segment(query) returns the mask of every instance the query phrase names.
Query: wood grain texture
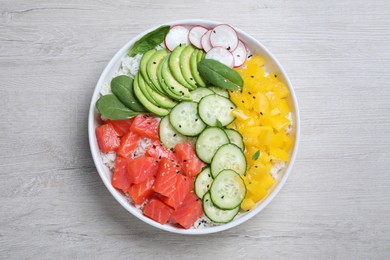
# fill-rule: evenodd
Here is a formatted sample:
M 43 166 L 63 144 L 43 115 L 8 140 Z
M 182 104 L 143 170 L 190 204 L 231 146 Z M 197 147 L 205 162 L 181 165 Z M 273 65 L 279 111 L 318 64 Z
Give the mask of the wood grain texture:
M 276 1 L 272 0 L 213 1 L 199 0 L 195 4 L 188 0 L 156 1 L 92 1 L 2 0 L 0 6 L 0 119 L 0 178 L 0 259 L 7 259 L 161 259 L 259 259 L 390 259 L 390 54 L 390 2 L 385 0 Z M 302 135 L 299 154 L 292 175 L 279 195 L 263 212 L 245 224 L 223 233 L 194 237 L 171 234 L 148 226 L 127 213 L 111 196 L 99 178 L 90 155 L 87 136 L 87 115 L 90 99 L 99 75 L 116 51 L 139 32 L 163 22 L 186 18 L 203 18 L 231 23 L 257 38 L 271 50 L 285 67 L 294 85 L 299 99 L 302 122 Z

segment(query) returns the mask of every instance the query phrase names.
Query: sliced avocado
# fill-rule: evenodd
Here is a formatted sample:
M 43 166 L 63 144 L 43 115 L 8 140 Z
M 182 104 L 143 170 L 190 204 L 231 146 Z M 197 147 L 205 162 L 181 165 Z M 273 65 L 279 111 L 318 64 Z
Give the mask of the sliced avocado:
M 145 81 L 147 83 L 157 91 L 157 88 L 155 88 L 147 72 L 147 66 L 148 62 L 152 56 L 157 52 L 155 51 L 157 50 L 153 49 L 144 54 L 141 59 L 140 63 L 139 70 Z
M 181 44 L 175 48 L 171 54 L 168 62 L 169 68 L 176 81 L 180 83 L 183 86 L 189 89 L 191 89 L 192 88 L 190 84 L 185 80 L 182 74 L 180 66 L 180 57 L 183 50 L 184 50 L 186 46 L 185 44 Z
M 200 50 L 196 50 L 191 54 L 190 63 L 190 68 L 193 76 L 197 84 L 201 87 L 206 87 L 206 84 L 199 74 L 199 72 L 197 68 L 198 58 L 198 54 L 202 59 L 202 53 L 204 53 Z
M 159 106 L 159 104 L 154 100 L 150 94 L 149 88 L 151 88 L 149 84 L 148 85 L 142 75 L 138 73 L 137 76 L 136 74 L 137 79 L 138 85 L 140 89 L 143 94 L 148 100 L 150 102 L 156 106 Z
M 163 82 L 165 82 L 169 92 L 173 93 L 172 98 L 179 100 L 191 100 L 191 96 L 189 90 L 178 82 L 176 81 L 169 68 L 168 63 L 168 59 L 166 59 L 163 64 L 161 73 Z M 179 98 L 174 98 L 176 97 L 178 97 Z
M 165 95 L 162 95 L 155 91 L 149 86 L 148 86 L 142 77 L 140 77 L 139 80 L 139 85 L 141 89 L 142 85 L 146 90 L 154 102 L 151 103 L 157 104 L 158 107 L 168 108 L 172 108 L 178 103 Z
M 160 94 L 164 94 L 164 92 L 158 81 L 157 76 L 157 69 L 159 64 L 168 54 L 167 50 L 166 49 L 162 49 L 157 51 L 149 58 L 149 59 L 146 66 L 146 72 L 152 84 L 148 84 L 154 89 L 160 93 Z
M 180 56 L 180 66 L 182 74 L 184 78 L 191 87 L 190 90 L 193 90 L 197 88 L 196 81 L 195 81 L 190 68 L 190 59 L 192 55 L 192 54 L 195 50 L 195 48 L 191 45 L 185 47 Z
M 171 91 L 170 87 L 166 84 L 162 75 L 162 70 L 165 62 L 166 64 L 168 57 L 168 56 L 164 58 L 164 59 L 159 65 L 157 70 L 157 74 L 160 85 L 163 89 L 167 96 L 171 97 L 172 99 L 180 101 L 183 100 L 181 96 L 182 95 L 177 95 Z
M 169 110 L 168 110 L 164 108 L 160 108 L 149 101 L 144 95 L 140 88 L 139 83 L 138 85 L 139 78 L 143 77 L 139 74 L 137 74 L 135 78 L 133 87 L 134 89 L 134 93 L 137 98 L 146 108 L 146 109 L 155 114 L 160 116 L 164 116 L 168 114 L 169 114 Z
M 203 51 L 199 51 L 199 53 L 197 55 L 197 62 L 199 62 L 204 59 L 205 55 L 206 55 Z

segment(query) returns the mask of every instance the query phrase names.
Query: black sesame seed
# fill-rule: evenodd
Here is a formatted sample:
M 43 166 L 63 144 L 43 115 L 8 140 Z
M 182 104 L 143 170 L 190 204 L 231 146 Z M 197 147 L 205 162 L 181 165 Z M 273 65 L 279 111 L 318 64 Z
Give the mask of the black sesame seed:
M 178 135 L 176 133 L 172 135 L 174 136 L 174 137 Z
M 248 92 L 249 95 L 251 95 L 251 92 Z
M 156 147 L 156 145 L 153 145 L 154 150 Z
M 252 75 L 249 77 L 254 78 L 254 76 Z
M 274 77 L 277 78 L 277 75 L 275 73 Z
M 255 167 L 256 168 L 258 168 L 257 164 Z
M 181 128 L 181 125 L 179 125 L 179 128 Z
M 195 120 L 197 123 L 198 119 L 198 118 L 196 118 Z
M 213 33 L 216 33 L 215 29 L 214 31 L 213 29 Z
M 248 58 L 250 58 L 254 55 L 249 55 Z
M 208 189 L 210 185 L 208 183 L 207 187 Z
M 156 64 L 156 62 L 153 62 L 153 64 Z
M 243 103 L 245 103 L 243 99 L 242 102 Z
M 190 76 L 190 80 L 193 80 L 192 76 L 191 78 Z
M 235 109 L 232 107 L 230 107 L 230 109 Z
M 227 49 L 229 51 L 231 48 L 229 45 Z
M 162 159 L 161 155 L 160 157 L 159 155 L 159 159 Z
M 181 47 L 182 45 L 180 42 L 179 46 Z
M 237 53 L 237 57 L 240 57 L 239 53 L 238 55 Z
M 174 89 L 174 87 L 171 87 L 171 89 Z
M 260 111 L 260 115 L 263 115 L 262 111 L 261 113 Z
M 225 198 L 224 197 L 224 196 L 225 195 L 221 196 L 221 199 Z
M 257 98 L 254 96 L 253 96 L 252 95 L 253 99 Z

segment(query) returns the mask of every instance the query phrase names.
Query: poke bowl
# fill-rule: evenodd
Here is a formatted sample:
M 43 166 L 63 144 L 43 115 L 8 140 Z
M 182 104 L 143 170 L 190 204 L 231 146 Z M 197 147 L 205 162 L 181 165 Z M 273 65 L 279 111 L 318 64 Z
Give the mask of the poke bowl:
M 229 229 L 247 221 L 263 210 L 280 191 L 291 172 L 296 157 L 300 135 L 300 120 L 297 100 L 291 83 L 285 71 L 273 55 L 256 39 L 234 26 L 214 21 L 190 19 L 169 22 L 157 26 L 138 35 L 122 47 L 110 61 L 99 78 L 92 97 L 89 112 L 88 131 L 91 153 L 99 175 L 112 196 L 130 213 L 147 224 L 169 232 L 192 235 L 214 233 Z

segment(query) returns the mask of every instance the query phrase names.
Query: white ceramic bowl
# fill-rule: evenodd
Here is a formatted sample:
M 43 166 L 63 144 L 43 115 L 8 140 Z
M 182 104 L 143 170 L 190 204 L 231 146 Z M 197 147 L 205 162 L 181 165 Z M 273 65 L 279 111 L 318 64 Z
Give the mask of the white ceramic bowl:
M 250 219 L 264 209 L 278 193 L 286 181 L 291 172 L 296 157 L 300 135 L 300 123 L 298 105 L 295 93 L 291 83 L 286 73 L 280 64 L 272 54 L 259 42 L 248 34 L 237 28 L 235 28 L 241 40 L 246 43 L 252 54 L 259 54 L 265 59 L 267 69 L 277 74 L 287 85 L 291 94 L 287 100 L 291 108 L 293 117 L 293 127 L 294 145 L 290 155 L 291 159 L 283 171 L 279 176 L 277 183 L 266 198 L 259 202 L 253 210 L 239 215 L 231 222 L 223 225 L 199 229 L 190 229 L 186 230 L 169 225 L 162 225 L 144 216 L 141 211 L 137 209 L 128 202 L 127 198 L 114 188 L 111 184 L 112 173 L 103 163 L 100 154 L 95 133 L 95 129 L 98 125 L 99 115 L 94 105 L 99 97 L 99 92 L 104 83 L 110 80 L 114 72 L 118 70 L 122 58 L 126 55 L 129 48 L 139 39 L 144 35 L 160 26 L 159 25 L 138 35 L 122 47 L 110 61 L 101 75 L 95 88 L 90 105 L 88 128 L 89 139 L 92 156 L 98 172 L 106 187 L 118 202 L 128 211 L 136 217 L 145 222 L 157 228 L 171 232 L 191 235 L 200 234 L 205 234 L 218 232 L 232 228 Z M 202 25 L 210 28 L 222 23 L 214 21 L 189 19 L 164 23 L 170 25 L 182 24 L 189 25 Z

